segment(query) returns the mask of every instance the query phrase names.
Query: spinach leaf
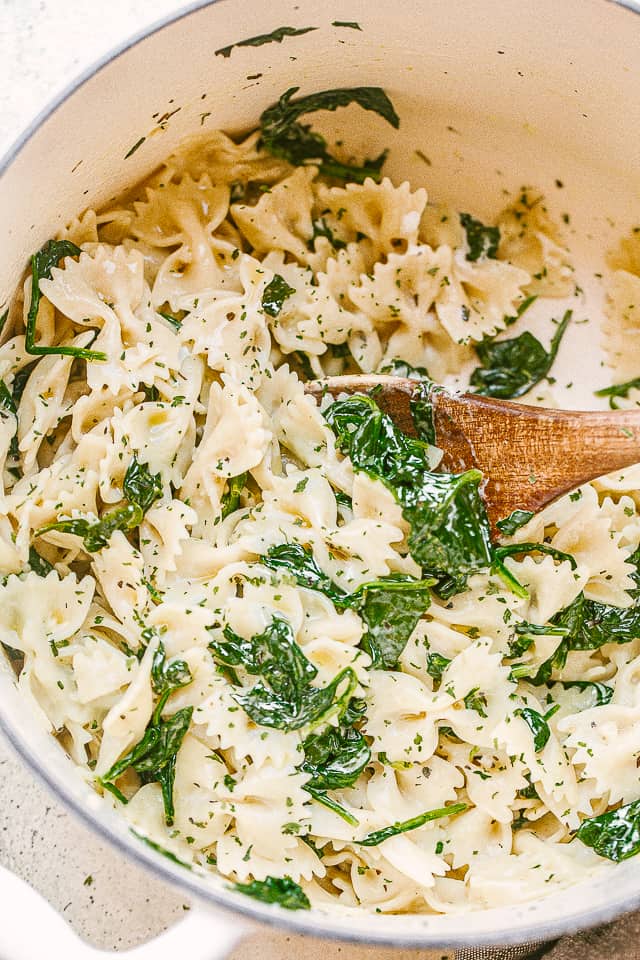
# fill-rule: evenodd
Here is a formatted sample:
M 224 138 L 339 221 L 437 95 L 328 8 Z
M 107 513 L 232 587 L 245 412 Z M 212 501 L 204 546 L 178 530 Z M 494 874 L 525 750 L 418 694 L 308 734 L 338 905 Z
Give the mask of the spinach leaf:
M 193 708 L 189 706 L 182 709 L 167 720 L 156 719 L 155 714 L 141 741 L 110 768 L 104 776 L 100 778 L 100 783 L 122 802 L 127 803 L 126 799 L 119 789 L 115 786 L 115 782 L 127 769 L 132 768 L 139 776 L 143 784 L 158 782 L 161 786 L 166 823 L 171 826 L 174 816 L 173 787 L 177 754 L 190 724 Z
M 13 396 L 6 385 L 4 380 L 0 379 L 0 411 L 14 417 L 16 422 L 13 434 L 10 441 L 9 450 L 10 456 L 16 461 L 20 461 L 20 454 L 17 431 L 18 423 L 18 416 L 16 404 Z
M 460 213 L 460 222 L 465 231 L 468 249 L 466 259 L 473 262 L 485 257 L 496 259 L 500 239 L 500 228 L 486 226 L 467 213 Z
M 300 87 L 292 87 L 285 92 L 276 103 L 262 113 L 260 120 L 262 146 L 273 155 L 281 158 L 296 166 L 317 163 L 321 172 L 326 175 L 362 183 L 368 177 L 378 180 L 386 155 L 386 150 L 374 160 L 367 160 L 361 167 L 341 163 L 328 152 L 326 141 L 321 135 L 312 131 L 310 125 L 298 123 L 298 118 L 306 114 L 324 110 L 334 111 L 338 108 L 354 103 L 366 110 L 376 112 L 395 128 L 399 127 L 399 119 L 390 100 L 382 89 L 377 87 L 359 87 L 328 90 L 295 99 L 291 99 Z
M 38 553 L 33 546 L 29 546 L 29 565 L 32 571 L 41 577 L 45 577 L 54 569 L 53 565 Z
M 483 718 L 487 718 L 486 707 L 487 709 L 487 699 L 485 694 L 481 692 L 479 687 L 475 687 L 465 696 L 463 701 L 466 708 L 475 711 Z
M 506 327 L 513 325 L 528 309 L 537 299 L 539 295 L 531 295 L 523 300 L 517 307 L 515 315 L 511 316 L 505 316 L 503 321 Z
M 536 752 L 541 751 L 546 745 L 550 737 L 551 733 L 548 721 L 560 707 L 556 703 L 548 712 L 543 715 L 531 708 L 526 707 L 515 711 L 528 725 L 534 737 L 534 748 Z
M 397 822 L 390 826 L 368 834 L 364 839 L 355 842 L 363 846 L 375 846 L 392 837 L 420 827 L 426 823 L 443 817 L 452 816 L 462 812 L 467 809 L 467 803 L 455 803 L 442 808 L 429 811 L 404 821 Z
M 310 724 L 314 725 L 343 715 L 357 685 L 357 679 L 351 668 L 344 669 L 324 688 L 310 686 L 318 670 L 306 657 L 294 638 L 293 631 L 288 621 L 275 615 L 272 622 L 263 632 L 248 639 L 241 637 L 227 625 L 223 632 L 223 639 L 214 638 L 209 645 L 215 659 L 225 667 L 242 666 L 249 674 L 261 676 L 269 686 L 260 680 L 250 689 L 234 695 L 234 699 L 257 724 L 277 729 L 294 730 Z
M 331 25 L 335 27 L 349 28 L 360 31 L 363 29 L 358 22 L 352 21 L 340 21 L 334 20 Z
M 576 650 L 596 649 L 607 643 L 626 643 L 640 636 L 640 606 L 636 605 L 626 608 L 620 608 L 588 600 L 581 593 L 572 604 L 554 618 L 560 625 L 566 625 L 568 629 L 567 641 L 570 645 L 569 649 Z
M 577 565 L 574 557 L 545 543 L 539 542 L 528 542 L 499 546 L 494 549 L 494 560 L 501 561 L 506 557 L 519 554 L 542 553 L 551 556 L 559 562 L 567 561 L 570 563 L 572 570 L 576 570 Z
M 324 688 L 305 686 L 298 690 L 292 699 L 288 699 L 286 695 L 267 687 L 260 681 L 244 694 L 235 694 L 234 699 L 239 703 L 254 722 L 260 725 L 287 731 L 300 729 L 305 726 L 315 727 L 342 715 L 358 684 L 357 677 L 350 667 L 344 669 Z M 341 686 L 345 688 L 339 693 Z
M 319 591 L 329 598 L 338 609 L 349 608 L 354 609 L 365 623 L 367 630 L 362 639 L 362 646 L 371 657 L 373 667 L 383 667 L 389 669 L 394 667 L 419 619 L 429 606 L 431 580 L 418 580 L 402 575 L 394 575 L 362 585 L 350 595 L 331 580 L 317 565 L 310 550 L 297 543 L 286 543 L 271 548 L 260 560 L 272 569 L 289 573 L 298 585 Z
M 433 446 L 438 446 L 433 411 L 433 395 L 443 388 L 424 380 L 415 389 L 410 400 L 410 410 L 416 434 L 420 440 Z
M 276 273 L 265 288 L 262 297 L 262 307 L 265 313 L 273 318 L 277 317 L 281 311 L 285 300 L 296 292 L 294 288 L 287 284 L 283 277 Z
M 164 319 L 177 331 L 181 329 L 182 325 L 182 321 L 173 315 L 168 312 L 158 311 L 159 315 Z
M 231 478 L 227 481 L 226 489 L 221 499 L 221 519 L 223 520 L 233 512 L 239 508 L 241 494 L 246 484 L 248 474 L 245 472 L 235 477 Z
M 357 818 L 350 813 L 345 807 L 332 797 L 325 792 L 317 789 L 307 784 L 305 788 L 312 798 L 322 805 L 329 809 L 341 818 L 351 826 L 358 826 L 359 822 Z
M 497 521 L 496 526 L 505 536 L 511 536 L 519 529 L 523 526 L 534 516 L 534 512 L 516 509 L 507 517 L 501 520 Z
M 309 684 L 317 674 L 317 670 L 306 657 L 294 638 L 293 631 L 288 621 L 281 617 L 275 615 L 270 625 L 261 633 L 247 639 L 239 635 L 227 625 L 223 632 L 223 640 L 213 639 L 209 646 L 217 660 L 227 666 L 241 666 L 251 675 L 262 675 L 273 689 L 289 699 L 294 699 L 300 690 Z
M 299 543 L 285 543 L 271 547 L 266 555 L 261 556 L 260 561 L 273 570 L 289 573 L 298 585 L 304 587 L 322 592 L 338 607 L 344 607 L 349 606 L 348 594 L 336 584 L 318 567 L 313 556 L 312 552 Z
M 313 380 L 317 378 L 315 373 L 311 365 L 308 355 L 301 351 L 292 351 L 288 356 L 289 362 L 293 361 L 299 369 L 299 373 L 300 379 Z
M 525 788 L 518 791 L 517 796 L 524 799 L 540 799 L 538 792 L 535 786 L 530 782 L 529 775 L 525 775 L 525 779 L 529 780 L 529 785 Z
M 255 880 L 249 883 L 235 883 L 233 888 L 264 903 L 277 904 L 283 908 L 292 910 L 303 909 L 310 909 L 310 901 L 300 886 L 289 877 L 280 878 L 268 877 L 263 881 Z
M 55 354 L 75 357 L 80 359 L 105 361 L 108 357 L 104 353 L 76 347 L 64 346 L 40 346 L 35 343 L 35 329 L 41 295 L 40 284 L 41 279 L 51 279 L 51 271 L 63 257 L 80 255 L 81 249 L 70 241 L 66 240 L 61 241 L 49 240 L 31 259 L 32 280 L 31 299 L 27 317 L 25 332 L 25 349 L 28 354 L 37 355 Z
M 53 530 L 78 536 L 83 539 L 83 548 L 90 553 L 96 552 L 107 545 L 113 533 L 117 530 L 129 530 L 136 526 L 139 521 L 137 512 L 132 505 L 127 505 L 108 512 L 99 520 L 93 521 L 81 517 L 66 519 L 54 522 L 38 530 L 36 535 L 40 535 Z
M 148 465 L 139 462 L 134 455 L 125 474 L 123 485 L 123 491 L 126 498 L 144 514 L 148 511 L 154 502 L 162 496 L 162 483 L 160 474 L 151 474 Z
M 601 682 L 589 681 L 562 681 L 562 685 L 566 688 L 570 688 L 574 687 L 582 691 L 588 690 L 592 692 L 595 700 L 594 706 L 606 705 L 611 701 L 614 691 L 613 687 Z
M 4 381 L 0 379 L 0 408 L 8 413 L 12 414 L 13 416 L 17 416 L 17 409 L 12 395 Z
M 36 531 L 37 536 L 53 530 L 68 533 L 82 537 L 84 549 L 91 554 L 105 547 L 116 530 L 129 531 L 139 526 L 145 514 L 151 506 L 162 494 L 161 474 L 151 474 L 147 465 L 139 463 L 135 455 L 126 472 L 123 485 L 123 492 L 128 501 L 122 506 L 106 512 L 99 520 L 93 521 L 80 517 L 56 521 Z
M 451 662 L 451 660 L 438 653 L 429 653 L 426 658 L 427 662 L 426 667 L 427 672 L 434 680 L 438 685 L 441 683 L 443 674 L 445 670 Z
M 505 399 L 512 399 L 522 396 L 549 374 L 572 314 L 572 310 L 567 310 L 552 338 L 548 353 L 537 338 L 527 331 L 515 338 L 498 341 L 491 338 L 485 338 L 474 346 L 482 365 L 474 370 L 470 378 L 470 384 L 475 387 L 478 394 Z
M 557 613 L 547 625 L 520 623 L 516 628 L 516 633 L 533 637 L 541 635 L 558 636 L 563 638 L 557 649 L 539 668 L 535 676 L 530 677 L 527 664 L 516 664 L 511 671 L 515 678 L 527 677 L 531 683 L 538 685 L 549 682 L 553 669 L 563 669 L 569 651 L 597 649 L 606 643 L 628 643 L 640 636 L 640 594 L 638 565 L 640 560 L 640 548 L 628 559 L 637 567 L 633 577 L 637 586 L 630 592 L 634 600 L 633 606 L 625 608 L 616 607 L 587 599 L 582 591 L 570 605 Z
M 627 398 L 630 390 L 640 388 L 640 377 L 631 380 L 594 391 L 594 395 L 600 397 L 609 397 L 609 405 L 611 409 L 619 409 L 619 405 L 615 402 L 617 398 Z
M 151 674 L 153 690 L 159 698 L 155 707 L 152 719 L 152 724 L 159 724 L 163 710 L 170 695 L 177 690 L 191 683 L 193 679 L 188 664 L 184 660 L 176 659 L 166 662 L 166 654 L 164 645 L 160 639 L 153 660 Z
M 584 820 L 574 835 L 586 845 L 594 849 L 599 856 L 618 862 L 636 855 L 640 850 L 640 799 L 620 807 L 616 810 Z
M 411 527 L 408 543 L 411 554 L 425 571 L 439 579 L 438 593 L 445 598 L 465 588 L 469 575 L 490 565 L 491 559 L 490 530 L 485 508 L 478 491 L 483 475 L 475 469 L 461 474 L 444 474 L 430 471 L 426 443 L 410 438 L 399 431 L 389 416 L 383 414 L 371 398 L 363 395 L 353 395 L 347 399 L 334 402 L 324 414 L 336 437 L 338 448 L 350 457 L 353 467 L 384 483 L 402 507 L 403 515 Z
M 335 498 L 338 505 L 344 507 L 348 508 L 349 510 L 353 510 L 352 498 L 347 495 L 341 491 L 335 491 Z
M 11 393 L 16 411 L 19 405 L 28 380 L 38 361 L 33 361 L 18 371 L 14 377 Z
M 303 745 L 305 757 L 300 769 L 312 777 L 304 787 L 317 791 L 349 787 L 355 782 L 370 760 L 371 751 L 362 733 L 353 726 L 341 724 L 338 728 L 329 727 L 321 734 L 312 734 L 306 738 Z
M 395 358 L 380 368 L 380 373 L 403 378 L 427 382 L 429 384 L 433 383 L 426 368 L 421 366 L 414 366 L 406 361 Z
M 367 627 L 361 641 L 362 648 L 371 656 L 373 669 L 394 669 L 416 625 L 430 604 L 430 587 L 435 581 L 428 579 L 419 581 L 396 574 L 362 586 L 352 595 L 354 607 Z
M 216 50 L 214 55 L 229 58 L 234 48 L 242 47 L 258 47 L 272 42 L 281 43 L 287 37 L 303 35 L 317 29 L 316 27 L 308 27 L 298 28 L 287 26 L 282 26 L 267 34 L 257 35 Z

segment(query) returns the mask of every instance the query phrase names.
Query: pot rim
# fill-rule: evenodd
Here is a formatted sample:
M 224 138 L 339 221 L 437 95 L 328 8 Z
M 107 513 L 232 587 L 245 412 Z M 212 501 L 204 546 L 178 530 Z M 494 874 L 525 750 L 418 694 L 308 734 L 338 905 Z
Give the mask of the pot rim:
M 577 915 L 569 921 L 537 919 L 529 924 L 518 922 L 512 929 L 501 932 L 499 943 L 490 931 L 484 931 L 443 935 L 429 925 L 434 916 L 429 914 L 410 916 L 424 918 L 424 929 L 415 928 L 405 932 L 382 928 L 350 929 L 347 917 L 318 910 L 292 912 L 276 905 L 264 905 L 230 889 L 228 894 L 198 881 L 197 875 L 177 866 L 139 841 L 114 828 L 90 810 L 61 777 L 53 776 L 32 752 L 17 730 L 10 725 L 0 710 L 0 730 L 15 751 L 41 782 L 88 828 L 138 865 L 188 892 L 197 899 L 227 913 L 237 914 L 292 933 L 304 934 L 338 941 L 408 948 L 457 948 L 473 946 L 503 946 L 527 943 L 540 944 L 612 921 L 619 916 L 640 907 L 640 884 L 635 894 L 611 901 L 585 915 Z M 32 119 L 0 158 L 0 179 L 43 124 L 89 80 L 140 42 L 206 7 L 215 5 L 221 0 L 193 0 L 187 4 L 129 35 L 91 63 L 61 89 Z M 600 0 L 600 2 L 623 8 L 640 16 L 640 0 Z M 459 915 L 462 920 L 473 923 L 474 912 Z M 545 901 L 535 900 L 517 906 L 527 907 Z M 487 910 L 475 913 L 487 915 Z M 580 884 L 568 889 L 579 889 Z

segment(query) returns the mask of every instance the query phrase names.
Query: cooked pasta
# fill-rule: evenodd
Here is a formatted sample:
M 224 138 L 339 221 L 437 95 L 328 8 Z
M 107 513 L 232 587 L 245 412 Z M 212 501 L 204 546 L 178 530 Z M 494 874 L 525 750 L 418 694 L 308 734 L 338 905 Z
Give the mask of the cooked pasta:
M 464 214 L 429 204 L 426 191 L 371 178 L 341 184 L 310 164 L 295 167 L 260 145 L 257 133 L 238 143 L 219 133 L 172 156 L 122 206 L 81 216 L 48 250 L 48 264 L 27 277 L 11 305 L 1 339 L 0 638 L 15 661 L 20 690 L 91 783 L 142 834 L 198 870 L 217 870 L 250 894 L 294 897 L 287 905 L 394 912 L 457 912 L 538 897 L 608 865 L 603 850 L 580 825 L 640 798 L 640 611 L 638 604 L 639 495 L 634 480 L 603 479 L 504 529 L 509 555 L 497 563 L 488 539 L 461 573 L 431 528 L 432 563 L 417 548 L 416 513 L 384 470 L 363 459 L 354 438 L 378 417 L 374 402 L 319 407 L 304 391 L 304 379 L 349 372 L 392 370 L 458 383 L 479 366 L 477 349 L 525 331 L 529 297 L 553 305 L 574 284 L 569 254 L 538 193 L 528 189 L 488 228 Z M 638 373 L 626 344 L 639 307 L 637 262 L 615 265 L 605 350 L 624 380 Z M 424 476 L 433 477 L 439 451 L 414 440 Z M 43 356 L 34 360 L 24 337 L 35 317 Z M 510 393 L 535 403 L 535 382 L 524 381 Z M 475 386 L 491 384 L 488 360 Z

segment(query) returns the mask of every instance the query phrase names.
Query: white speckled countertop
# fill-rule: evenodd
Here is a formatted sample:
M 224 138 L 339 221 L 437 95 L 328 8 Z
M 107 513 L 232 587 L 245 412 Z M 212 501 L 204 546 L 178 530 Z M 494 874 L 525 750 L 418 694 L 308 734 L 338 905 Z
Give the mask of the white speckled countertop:
M 181 895 L 98 841 L 94 835 L 72 818 L 18 760 L 0 739 L 0 860 L 45 895 L 83 937 L 97 945 L 117 950 L 141 942 L 171 922 L 188 907 Z M 76 74 L 128 35 L 182 6 L 174 0 L 91 0 L 71 4 L 68 0 L 0 0 L 0 156 L 39 110 Z M 298 938 L 260 930 L 233 952 L 233 960 L 377 960 L 404 960 L 420 956 L 422 960 L 445 959 L 445 953 L 421 954 L 409 951 L 371 950 Z M 612 960 L 638 960 L 640 956 L 640 915 L 634 915 L 597 931 L 561 941 L 544 954 L 546 960 L 600 960 L 605 954 Z

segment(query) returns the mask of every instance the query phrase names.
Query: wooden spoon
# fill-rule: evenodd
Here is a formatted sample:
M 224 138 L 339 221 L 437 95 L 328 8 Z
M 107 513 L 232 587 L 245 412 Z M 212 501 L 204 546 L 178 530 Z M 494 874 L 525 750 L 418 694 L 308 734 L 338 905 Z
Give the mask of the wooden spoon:
M 640 462 L 640 411 L 572 411 L 548 409 L 469 394 L 453 394 L 439 387 L 430 387 L 435 444 L 444 452 L 440 468 L 448 472 L 459 472 L 476 467 L 486 476 L 482 491 L 491 525 L 518 509 L 536 512 L 563 494 L 592 479 Z M 327 393 L 335 397 L 343 394 L 368 393 L 375 388 L 375 401 L 403 432 L 416 436 L 410 405 L 413 398 L 424 393 L 426 385 L 419 381 L 389 376 L 343 376 L 308 382 L 304 390 L 318 399 Z

